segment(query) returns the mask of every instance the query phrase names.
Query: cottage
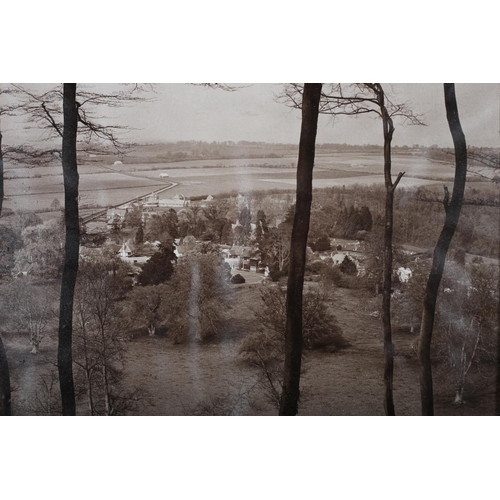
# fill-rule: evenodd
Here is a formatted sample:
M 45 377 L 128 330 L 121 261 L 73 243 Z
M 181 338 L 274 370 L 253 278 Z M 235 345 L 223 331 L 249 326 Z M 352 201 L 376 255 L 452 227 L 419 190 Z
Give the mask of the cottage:
M 230 265 L 232 269 L 238 268 L 254 272 L 258 272 L 261 259 L 261 254 L 259 250 L 248 247 L 238 246 L 234 246 L 227 250 L 227 252 L 223 259 Z
M 126 208 L 112 208 L 107 210 L 106 217 L 107 225 L 108 229 L 112 229 L 115 224 L 122 228 L 128 209 Z
M 124 258 L 125 257 L 129 257 L 133 256 L 133 251 L 129 243 L 130 242 L 124 242 L 120 249 L 118 253 L 120 257 Z

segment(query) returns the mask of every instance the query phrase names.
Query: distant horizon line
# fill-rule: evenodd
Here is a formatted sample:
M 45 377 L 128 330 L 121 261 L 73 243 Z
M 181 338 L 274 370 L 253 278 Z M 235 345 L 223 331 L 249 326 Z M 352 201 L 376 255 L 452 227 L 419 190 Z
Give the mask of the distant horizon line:
M 275 142 L 242 140 L 236 141 L 229 140 L 221 141 L 213 141 L 190 139 L 182 139 L 184 140 L 170 141 L 139 141 L 134 144 L 141 146 L 163 145 L 188 143 L 214 145 L 257 145 L 278 146 L 299 147 L 298 143 Z M 368 143 L 362 144 L 343 143 L 317 142 L 315 146 L 347 147 L 372 148 L 378 148 L 383 149 L 383 144 L 372 144 Z M 401 148 L 414 149 L 418 148 L 433 149 L 454 149 L 451 147 L 446 147 L 435 144 L 431 145 L 415 144 L 412 145 L 405 144 L 401 145 L 392 145 L 392 148 Z M 477 146 L 470 144 L 467 146 L 480 149 L 500 149 L 500 146 Z

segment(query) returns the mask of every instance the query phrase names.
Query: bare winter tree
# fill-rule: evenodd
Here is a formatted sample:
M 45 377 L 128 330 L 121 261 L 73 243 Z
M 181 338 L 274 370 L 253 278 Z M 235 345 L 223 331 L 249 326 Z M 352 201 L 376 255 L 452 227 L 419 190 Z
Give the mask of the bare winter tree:
M 144 99 L 138 95 L 143 89 L 136 85 L 111 93 L 92 92 L 83 87 L 77 94 L 77 85 L 73 83 L 65 83 L 62 88 L 58 86 L 41 93 L 35 92 L 17 85 L 13 86 L 23 99 L 23 107 L 33 122 L 49 131 L 49 138 L 58 137 L 62 140 L 62 162 L 65 197 L 65 205 L 64 209 L 66 234 L 64 264 L 61 285 L 59 323 L 58 363 L 63 415 L 75 415 L 76 410 L 73 371 L 72 346 L 74 293 L 78 270 L 80 236 L 78 199 L 79 193 L 79 178 L 77 162 L 77 149 L 80 144 L 87 150 L 99 149 L 104 144 L 110 144 L 117 151 L 123 151 L 125 144 L 118 138 L 117 133 L 122 127 L 103 124 L 96 119 L 96 114 L 102 113 L 104 106 L 117 107 Z
M 322 84 L 318 83 L 304 84 L 301 106 L 302 110 L 302 120 L 297 169 L 297 179 L 296 204 L 290 249 L 290 268 L 288 278 L 286 310 L 284 378 L 280 404 L 280 415 L 296 415 L 298 411 L 300 374 L 302 355 L 302 313 L 303 289 L 307 241 L 309 228 L 312 197 L 312 181 L 315 153 L 315 145 Z
M 404 172 L 399 173 L 397 177 L 393 182 L 391 170 L 391 147 L 394 130 L 394 119 L 398 118 L 405 122 L 422 125 L 423 123 L 418 116 L 413 113 L 405 103 L 397 104 L 388 98 L 380 83 L 356 83 L 351 85 L 337 84 L 324 85 L 321 94 L 319 112 L 333 117 L 345 115 L 350 116 L 357 116 L 365 114 L 375 114 L 381 118 L 383 127 L 384 149 L 384 175 L 386 196 L 385 211 L 383 285 L 382 316 L 384 335 L 384 355 L 385 359 L 384 376 L 384 384 L 385 388 L 384 405 L 386 415 L 394 415 L 393 384 L 394 351 L 392 341 L 391 312 L 390 308 L 391 304 L 393 250 L 393 218 L 394 192 Z M 288 84 L 277 99 L 289 106 L 300 107 L 300 97 L 304 91 L 302 86 L 295 84 Z
M 0 416 L 6 416 L 11 415 L 11 396 L 10 375 L 7 357 L 4 345 L 0 335 Z M 4 169 L 2 147 L 2 134 L 0 129 L 0 217 L 2 209 L 4 194 Z
M 4 186 L 4 159 L 11 159 L 16 161 L 23 160 L 36 160 L 46 157 L 24 146 L 13 146 L 5 147 L 0 122 L 0 218 L 2 211 L 5 193 Z M 0 337 L 0 415 L 11 415 L 11 397 L 10 376 L 7 356 L 1 336 Z M 15 89 L 7 87 L 5 88 L 0 88 L 0 99 L 5 100 L 11 100 L 7 103 L 3 103 L 0 107 L 0 121 L 2 116 L 11 116 L 17 114 L 21 109 L 21 105 L 10 99 L 15 95 Z
M 455 149 L 455 172 L 453 192 L 450 200 L 449 192 L 446 188 L 443 203 L 445 210 L 445 221 L 434 250 L 432 265 L 425 291 L 419 341 L 418 354 L 421 367 L 420 383 L 421 393 L 422 415 L 434 416 L 433 387 L 431 357 L 431 345 L 439 286 L 442 278 L 448 250 L 458 224 L 464 196 L 467 170 L 467 151 L 466 140 L 460 122 L 454 84 L 446 83 L 444 87 L 445 106 L 447 118 Z
M 11 416 L 11 394 L 10 375 L 7 357 L 4 345 L 0 335 L 0 416 Z M 4 152 L 2 140 L 3 139 L 1 127 L 0 128 L 0 217 L 2 211 L 4 196 Z M 0 109 L 0 120 L 2 115 L 8 114 L 12 112 L 12 108 L 9 106 L 5 107 L 3 105 Z M 0 98 L 9 92 L 4 89 L 0 89 Z

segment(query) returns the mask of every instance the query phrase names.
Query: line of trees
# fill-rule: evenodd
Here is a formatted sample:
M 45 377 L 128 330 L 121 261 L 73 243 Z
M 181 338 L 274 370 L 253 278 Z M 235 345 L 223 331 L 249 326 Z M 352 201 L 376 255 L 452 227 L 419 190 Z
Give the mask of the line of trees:
M 101 287 L 97 276 L 79 272 L 80 223 L 79 214 L 79 181 L 77 152 L 82 139 L 87 145 L 106 142 L 122 152 L 124 145 L 115 135 L 119 127 L 99 124 L 87 107 L 92 106 L 100 112 L 106 106 L 122 105 L 139 101 L 137 87 L 111 94 L 97 94 L 83 89 L 78 93 L 77 84 L 67 83 L 39 94 L 17 86 L 13 88 L 21 104 L 5 111 L 25 113 L 35 124 L 43 126 L 62 141 L 61 156 L 65 196 L 64 211 L 64 230 L 65 236 L 59 305 L 58 350 L 57 364 L 63 415 L 76 415 L 74 365 L 78 366 L 86 380 L 89 412 L 93 414 L 116 414 L 118 396 L 113 393 L 115 366 L 121 348 L 117 338 L 120 328 L 111 325 L 117 316 L 116 301 L 105 294 L 112 284 Z M 270 228 L 262 210 L 257 213 L 256 237 L 265 257 L 277 271 L 288 271 L 284 329 L 283 381 L 279 398 L 279 415 L 296 415 L 299 409 L 301 364 L 304 341 L 303 289 L 312 202 L 312 185 L 318 114 L 355 116 L 371 113 L 381 118 L 383 136 L 383 162 L 385 194 L 381 309 L 384 339 L 384 406 L 386 415 L 395 415 L 393 392 L 394 351 L 392 341 L 391 296 L 393 289 L 394 206 L 397 186 L 405 172 L 392 177 L 391 150 L 396 118 L 419 125 L 423 122 L 405 105 L 392 102 L 380 83 L 349 84 L 287 84 L 278 100 L 289 106 L 301 109 L 302 119 L 297 168 L 297 188 L 295 206 L 279 228 Z M 194 207 L 186 210 L 181 218 L 173 211 L 161 217 L 152 217 L 144 228 L 139 214 L 131 212 L 125 224 L 137 227 L 136 243 L 141 244 L 145 237 L 164 239 L 162 248 L 146 265 L 141 276 L 141 286 L 152 286 L 171 281 L 184 302 L 170 301 L 170 322 L 182 338 L 197 333 L 202 339 L 220 329 L 221 320 L 216 307 L 202 307 L 212 300 L 225 303 L 224 269 L 202 264 L 208 256 L 185 260 L 174 269 L 175 258 L 171 239 L 189 232 L 212 235 L 213 240 L 223 241 L 228 229 L 227 207 L 214 203 L 202 211 Z M 431 344 L 439 291 L 447 255 L 458 224 L 463 202 L 467 169 L 467 147 L 459 118 L 454 84 L 444 84 L 446 114 L 455 149 L 455 175 L 452 195 L 445 189 L 444 201 L 445 221 L 434 251 L 433 261 L 425 291 L 417 355 L 421 365 L 421 401 L 423 415 L 434 415 L 431 358 Z M 158 323 L 158 313 L 166 299 L 155 293 L 135 292 L 150 334 L 154 336 Z M 358 231 L 371 231 L 373 219 L 368 206 L 345 211 L 343 235 L 351 238 Z M 0 337 L 0 413 L 11 414 L 9 370 L 4 346 Z M 234 235 L 237 242 L 244 243 L 252 232 L 250 207 L 242 207 Z M 39 324 L 30 325 L 33 350 L 38 350 L 44 326 L 41 319 Z M 4 195 L 2 139 L 0 130 L 0 214 Z M 102 405 L 94 382 L 98 375 L 102 384 Z M 75 333 L 78 329 L 78 359 L 74 353 Z M 34 232 L 27 231 L 23 236 L 36 242 Z M 89 292 L 96 301 L 92 304 L 85 299 Z M 80 276 L 83 290 L 78 291 L 77 282 Z M 172 294 L 168 285 L 161 293 Z M 43 158 L 42 152 L 30 156 Z

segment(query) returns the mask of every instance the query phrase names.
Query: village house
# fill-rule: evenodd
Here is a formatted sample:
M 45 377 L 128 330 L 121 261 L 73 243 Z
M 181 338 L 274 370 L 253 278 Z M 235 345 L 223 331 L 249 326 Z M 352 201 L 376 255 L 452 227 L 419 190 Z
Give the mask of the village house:
M 111 230 L 116 223 L 120 229 L 123 227 L 124 222 L 128 209 L 129 208 L 109 208 L 106 213 L 106 221 L 108 230 Z
M 254 272 L 258 272 L 259 270 L 261 259 L 261 254 L 259 250 L 251 247 L 238 246 L 234 246 L 228 249 L 224 249 L 223 254 L 224 261 L 230 265 L 232 269 L 242 269 Z
M 159 199 L 157 205 L 158 207 L 173 208 L 178 208 L 185 207 L 190 205 L 190 200 L 186 199 L 183 194 L 176 194 L 173 198 L 169 199 L 168 198 L 164 199 Z
M 132 246 L 130 242 L 131 241 L 128 241 L 123 243 L 119 251 L 118 250 L 118 255 L 123 258 L 126 257 L 132 257 L 134 254 Z

